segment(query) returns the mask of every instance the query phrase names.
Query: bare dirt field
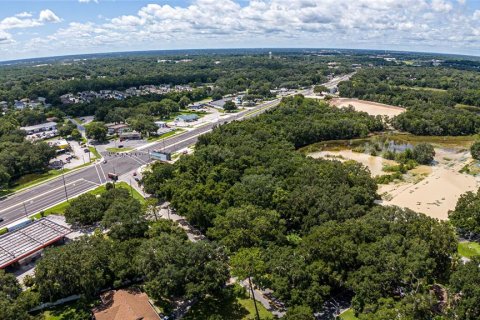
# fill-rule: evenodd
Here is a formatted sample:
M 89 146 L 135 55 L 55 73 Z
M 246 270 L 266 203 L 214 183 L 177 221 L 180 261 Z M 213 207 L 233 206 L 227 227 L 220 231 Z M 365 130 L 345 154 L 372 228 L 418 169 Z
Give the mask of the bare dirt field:
M 450 149 L 436 149 L 436 164 L 430 167 L 422 166 L 416 168 L 417 172 L 426 176 L 423 180 L 417 181 L 408 181 L 395 184 L 384 185 L 380 185 L 378 193 L 383 197 L 382 205 L 394 205 L 409 208 L 416 211 L 424 213 L 429 216 L 443 220 L 448 219 L 448 211 L 453 210 L 460 195 L 468 191 L 476 191 L 480 185 L 479 181 L 473 175 L 458 172 L 461 168 L 472 160 L 468 151 L 461 151 Z
M 394 205 L 411 209 L 441 220 L 448 220 L 448 212 L 454 209 L 459 196 L 469 191 L 476 191 L 480 186 L 480 179 L 468 174 L 459 172 L 464 166 L 472 161 L 470 154 L 465 148 L 443 148 L 435 148 L 436 153 L 434 165 L 428 166 L 419 166 L 403 176 L 405 181 L 391 183 L 387 185 L 379 185 L 378 194 L 382 196 L 381 205 Z M 320 151 L 307 154 L 314 158 L 321 158 L 341 161 L 354 160 L 368 167 L 373 177 L 389 173 L 383 171 L 383 166 L 396 164 L 396 162 L 367 154 L 354 152 L 350 150 L 343 150 L 339 151 Z
M 385 165 L 393 165 L 397 164 L 395 161 L 384 159 L 382 157 L 367 155 L 369 154 L 355 152 L 351 150 L 343 150 L 341 151 L 324 151 L 316 152 L 309 154 L 310 157 L 317 158 L 322 158 L 330 160 L 337 160 L 341 161 L 352 160 L 356 161 L 362 164 L 370 170 L 372 177 L 381 175 L 388 174 L 388 173 L 382 170 Z
M 337 98 L 331 100 L 330 103 L 335 106 L 340 108 L 343 107 L 348 107 L 349 105 L 353 106 L 355 110 L 359 111 L 366 112 L 371 115 L 376 116 L 378 115 L 387 116 L 390 118 L 400 114 L 406 109 L 398 107 L 379 103 L 361 100 L 348 98 Z

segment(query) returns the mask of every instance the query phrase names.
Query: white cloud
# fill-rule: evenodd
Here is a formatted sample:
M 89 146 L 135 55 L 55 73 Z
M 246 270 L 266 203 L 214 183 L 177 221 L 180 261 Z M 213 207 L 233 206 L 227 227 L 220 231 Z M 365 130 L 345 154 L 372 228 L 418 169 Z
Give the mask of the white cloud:
M 89 3 L 91 2 L 98 3 L 98 0 L 78 0 L 79 3 Z
M 42 23 L 34 19 L 21 19 L 17 17 L 7 17 L 0 21 L 0 30 L 5 30 L 19 28 L 27 28 L 34 27 L 42 25 Z
M 261 47 L 274 46 L 377 47 L 414 50 L 419 47 L 435 51 L 435 46 L 480 48 L 480 39 L 475 36 L 480 28 L 480 11 L 466 12 L 463 0 L 254 0 L 245 1 L 235 0 L 191 0 L 188 5 L 180 6 L 149 4 L 142 7 L 136 12 L 115 17 L 97 19 L 97 22 L 79 22 L 71 21 L 52 34 L 33 39 L 24 43 L 25 50 L 50 50 L 52 54 L 60 52 L 77 53 L 81 49 L 88 52 L 100 51 L 206 47 L 236 47 L 240 46 Z M 40 13 L 39 19 L 14 17 L 0 24 L 0 30 L 8 30 L 2 24 L 19 27 L 61 21 L 59 17 L 47 9 Z M 82 2 L 91 2 L 94 0 L 78 0 Z
M 33 16 L 33 14 L 29 12 L 22 12 L 17 14 L 14 16 L 21 18 L 29 18 Z
M 15 15 L 16 16 L 7 17 L 0 21 L 0 30 L 18 29 L 25 28 L 30 28 L 44 25 L 46 23 L 56 23 L 62 20 L 50 10 L 46 9 L 41 11 L 39 15 L 38 19 L 32 18 L 32 14 L 25 12 L 20 13 Z
M 432 0 L 432 4 L 431 5 L 433 10 L 437 12 L 449 12 L 451 11 L 453 7 L 451 3 L 447 1 L 441 0 Z
M 7 43 L 10 43 L 12 40 L 12 38 L 10 34 L 4 31 L 0 30 L 0 45 Z
M 51 10 L 47 9 L 46 10 L 42 10 L 39 15 L 39 21 L 42 22 L 50 22 L 57 23 L 61 21 L 61 19 L 54 13 Z

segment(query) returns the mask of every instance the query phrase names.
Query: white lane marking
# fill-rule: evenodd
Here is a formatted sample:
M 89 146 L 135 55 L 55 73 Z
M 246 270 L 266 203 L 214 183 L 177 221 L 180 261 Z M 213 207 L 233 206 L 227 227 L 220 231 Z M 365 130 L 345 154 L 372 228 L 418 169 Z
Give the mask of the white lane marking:
M 100 183 L 102 183 L 102 181 L 99 171 L 97 167 L 97 164 L 95 164 L 94 167 L 97 173 L 99 180 Z
M 30 202 L 37 198 L 42 197 L 48 194 L 64 188 L 64 185 L 62 185 L 58 187 L 50 190 L 46 192 L 30 198 L 26 200 L 6 208 L 0 210 L 0 213 L 3 212 L 7 211 L 12 208 L 14 208 L 18 206 L 20 206 L 25 202 Z M 82 178 L 65 184 L 67 186 L 71 185 L 76 183 L 80 181 L 87 181 Z
M 84 178 L 80 179 L 83 180 L 88 183 L 95 184 L 93 185 L 100 186 L 102 184 L 100 180 L 100 183 L 97 183 L 93 181 L 88 180 Z
M 107 178 L 103 169 L 102 165 L 100 163 L 98 166 L 100 169 L 103 175 L 105 182 L 107 182 Z M 100 181 L 102 184 L 101 178 Z

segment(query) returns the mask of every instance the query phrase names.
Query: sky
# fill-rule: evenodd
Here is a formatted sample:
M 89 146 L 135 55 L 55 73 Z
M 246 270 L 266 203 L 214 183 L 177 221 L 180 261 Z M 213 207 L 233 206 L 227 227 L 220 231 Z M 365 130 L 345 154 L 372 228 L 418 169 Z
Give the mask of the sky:
M 132 0 L 0 0 L 0 61 L 7 60 L 74 54 L 127 51 L 218 48 L 350 48 L 415 51 L 467 54 L 480 56 L 480 0 L 162 0 L 154 1 Z

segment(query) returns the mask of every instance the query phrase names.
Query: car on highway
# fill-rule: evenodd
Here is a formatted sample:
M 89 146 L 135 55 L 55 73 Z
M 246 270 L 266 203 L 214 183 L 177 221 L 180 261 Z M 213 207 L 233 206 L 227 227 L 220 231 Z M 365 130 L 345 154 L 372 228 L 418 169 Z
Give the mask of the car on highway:
M 4 218 L 0 218 L 0 223 L 4 221 Z
M 106 164 L 108 162 L 107 159 L 104 159 L 103 164 Z

